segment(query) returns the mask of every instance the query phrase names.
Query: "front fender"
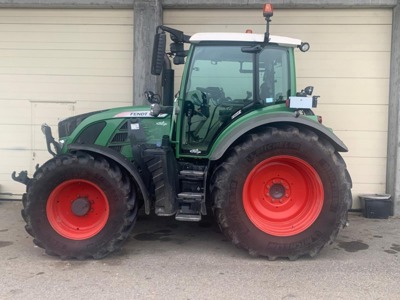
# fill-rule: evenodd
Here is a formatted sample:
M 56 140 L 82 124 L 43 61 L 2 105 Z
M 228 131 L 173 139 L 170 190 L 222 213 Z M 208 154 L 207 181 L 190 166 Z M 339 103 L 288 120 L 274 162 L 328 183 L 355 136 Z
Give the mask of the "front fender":
M 217 160 L 222 157 L 226 150 L 240 137 L 244 134 L 260 126 L 279 123 L 289 124 L 293 126 L 300 125 L 304 127 L 307 127 L 323 137 L 332 144 L 337 151 L 342 152 L 346 152 L 349 150 L 346 146 L 334 133 L 324 126 L 302 115 L 296 115 L 293 113 L 272 113 L 267 115 L 258 115 L 246 121 L 235 125 L 234 123 L 229 126 L 224 133 L 220 135 L 214 144 L 210 152 L 210 160 Z
M 122 155 L 115 151 L 111 149 L 101 146 L 90 144 L 91 145 L 83 144 L 69 144 L 68 147 L 69 151 L 81 151 L 101 155 L 117 163 L 129 173 L 134 179 L 143 196 L 144 203 L 145 207 L 145 213 L 150 215 L 150 199 L 149 192 L 141 177 L 139 172 L 135 166 L 135 165 Z

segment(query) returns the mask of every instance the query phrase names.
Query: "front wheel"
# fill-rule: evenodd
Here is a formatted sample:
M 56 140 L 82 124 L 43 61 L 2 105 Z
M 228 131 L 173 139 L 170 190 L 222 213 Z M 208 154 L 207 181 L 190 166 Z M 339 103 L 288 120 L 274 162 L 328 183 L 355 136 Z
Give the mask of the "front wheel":
M 132 229 L 136 219 L 137 208 L 135 187 L 130 184 L 127 177 L 118 166 L 113 164 L 102 158 L 96 158 L 84 153 L 69 154 L 56 157 L 48 161 L 36 171 L 32 182 L 27 189 L 22 214 L 27 224 L 26 229 L 34 238 L 34 242 L 39 246 L 45 249 L 48 254 L 57 255 L 63 258 L 73 258 L 82 259 L 91 257 L 96 258 L 103 257 L 119 248 Z
M 314 256 L 328 243 L 336 237 L 340 227 L 346 223 L 347 210 L 351 199 L 351 181 L 343 160 L 330 144 L 311 131 L 288 126 L 283 128 L 268 127 L 258 133 L 249 134 L 244 142 L 234 147 L 222 164 L 217 167 L 213 175 L 212 194 L 215 212 L 219 225 L 226 236 L 232 240 L 239 247 L 247 249 L 251 254 L 265 256 L 271 259 L 282 257 L 295 259 L 303 255 Z

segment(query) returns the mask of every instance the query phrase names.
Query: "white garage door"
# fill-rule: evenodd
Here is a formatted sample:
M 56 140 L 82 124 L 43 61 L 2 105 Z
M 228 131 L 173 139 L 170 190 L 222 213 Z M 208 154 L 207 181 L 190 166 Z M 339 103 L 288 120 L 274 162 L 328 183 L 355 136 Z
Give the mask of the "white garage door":
M 315 88 L 313 93 L 321 96 L 317 113 L 323 116 L 324 124 L 332 128 L 351 150 L 344 155 L 353 180 L 354 209 L 359 207 L 358 195 L 362 193 L 381 193 L 385 192 L 386 172 L 387 126 L 392 11 L 388 9 L 339 9 L 287 10 L 275 10 L 271 25 L 271 34 L 299 38 L 311 44 L 311 50 L 306 53 L 296 52 L 298 85 L 298 90 L 312 84 Z M 265 23 L 261 10 L 211 10 L 199 9 L 197 10 L 167 10 L 164 14 L 164 23 L 168 26 L 179 28 L 187 34 L 192 34 L 196 32 L 219 31 L 244 32 L 248 27 L 259 33 L 265 32 Z
M 132 104 L 133 48 L 133 10 L 95 10 L 51 9 L 44 10 L 18 9 L 1 9 L 0 14 L 0 178 L 0 198 L 19 198 L 24 189 L 23 185 L 13 182 L 10 177 L 11 171 L 28 170 L 31 176 L 36 164 L 45 162 L 50 156 L 45 149 L 45 140 L 39 126 L 45 122 L 53 126 L 53 134 L 56 135 L 56 125 L 59 119 L 89 111 Z

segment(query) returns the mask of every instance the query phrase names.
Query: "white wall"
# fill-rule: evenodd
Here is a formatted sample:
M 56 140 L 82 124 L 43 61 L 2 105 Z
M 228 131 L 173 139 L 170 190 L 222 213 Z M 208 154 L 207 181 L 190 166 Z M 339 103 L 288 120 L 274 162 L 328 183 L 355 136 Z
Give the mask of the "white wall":
M 61 9 L 0 9 L 0 170 L 0 198 L 9 198 L 18 197 L 24 191 L 24 186 L 11 180 L 10 175 L 12 171 L 28 170 L 31 176 L 36 164 L 45 162 L 51 157 L 47 152 L 44 137 L 40 130 L 40 125 L 45 122 L 53 126 L 53 134 L 57 134 L 56 125 L 59 119 L 89 111 L 132 104 L 133 48 L 133 10 Z

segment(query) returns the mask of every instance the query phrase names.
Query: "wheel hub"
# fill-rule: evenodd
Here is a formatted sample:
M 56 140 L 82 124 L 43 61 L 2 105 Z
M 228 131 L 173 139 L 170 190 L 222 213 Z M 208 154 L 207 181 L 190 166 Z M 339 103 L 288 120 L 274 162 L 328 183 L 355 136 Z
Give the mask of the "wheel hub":
M 86 215 L 89 211 L 91 207 L 91 203 L 90 202 L 87 198 L 83 197 L 81 197 L 76 199 L 72 202 L 71 209 L 75 216 L 81 216 L 79 217 Z
M 265 193 L 266 198 L 264 199 L 274 205 L 280 205 L 286 203 L 286 202 L 289 198 L 291 194 L 290 188 L 290 184 L 285 180 L 282 178 L 276 177 L 266 182 L 263 186 Z M 280 202 L 278 203 L 275 202 Z
M 285 188 L 282 184 L 278 183 L 279 184 L 274 184 L 270 187 L 269 192 L 270 196 L 274 199 L 280 200 L 285 194 Z

